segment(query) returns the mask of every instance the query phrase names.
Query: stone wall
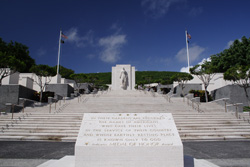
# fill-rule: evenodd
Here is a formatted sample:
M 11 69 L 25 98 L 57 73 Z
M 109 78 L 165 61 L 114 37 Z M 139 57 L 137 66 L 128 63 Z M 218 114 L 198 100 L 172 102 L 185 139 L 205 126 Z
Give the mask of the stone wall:
M 3 78 L 2 83 L 2 85 L 17 84 L 18 84 L 19 78 L 20 73 L 19 72 L 15 72 L 17 73 L 14 73 L 10 75 L 6 76 L 8 77 Z
M 19 102 L 19 98 L 24 98 L 34 100 L 34 95 L 36 91 L 33 90 L 25 87 L 21 85 L 4 85 L 0 86 L 0 104 L 5 105 L 7 103 L 12 103 L 17 104 Z
M 64 97 L 70 97 L 71 93 L 74 93 L 74 88 L 68 84 L 50 84 L 46 86 L 46 91 L 54 92 L 54 93 Z
M 85 95 L 86 94 L 89 94 L 92 90 L 92 89 L 89 83 L 81 83 L 80 87 L 79 88 L 80 90 L 84 90 Z M 75 85 L 75 89 L 78 89 L 77 85 L 76 87 Z M 80 93 L 84 93 L 82 92 L 80 91 Z
M 207 90 L 210 92 L 214 90 L 231 84 L 231 81 L 227 81 L 223 79 L 223 73 L 216 73 L 212 79 L 211 80 Z M 188 81 L 188 84 L 201 84 L 202 82 L 196 75 L 192 75 L 194 78 L 190 81 Z M 174 88 L 177 84 L 178 86 L 178 82 L 174 82 Z M 204 90 L 204 88 L 203 86 L 201 90 Z
M 229 98 L 232 103 L 243 103 L 244 106 L 246 106 L 248 105 L 248 101 L 246 97 L 244 89 L 240 87 L 237 85 L 228 85 L 221 88 L 215 90 L 211 92 L 211 95 L 215 101 L 216 100 L 223 98 Z M 248 94 L 250 97 L 250 87 L 249 89 L 247 89 Z
M 188 94 L 190 90 L 202 90 L 202 84 L 185 84 L 185 88 L 183 89 L 184 95 L 184 96 Z M 178 85 L 174 88 L 174 92 L 175 96 L 180 97 L 182 93 L 182 90 L 180 85 Z

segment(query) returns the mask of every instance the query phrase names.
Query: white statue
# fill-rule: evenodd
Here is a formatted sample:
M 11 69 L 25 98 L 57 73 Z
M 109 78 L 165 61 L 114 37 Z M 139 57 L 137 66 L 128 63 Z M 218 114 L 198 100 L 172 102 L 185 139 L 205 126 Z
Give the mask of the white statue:
M 127 89 L 128 83 L 128 75 L 124 68 L 121 70 L 120 78 L 121 80 L 121 89 L 122 87 L 125 91 Z

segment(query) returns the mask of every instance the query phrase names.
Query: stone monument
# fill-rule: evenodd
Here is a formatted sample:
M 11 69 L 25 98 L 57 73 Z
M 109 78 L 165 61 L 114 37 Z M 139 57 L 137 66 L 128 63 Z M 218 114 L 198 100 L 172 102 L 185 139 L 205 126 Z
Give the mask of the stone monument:
M 183 146 L 171 113 L 85 113 L 82 122 L 75 147 L 75 167 L 151 167 L 184 167 L 183 152 Z
M 117 65 L 114 67 L 112 67 L 112 84 L 111 89 L 114 90 L 134 90 L 135 84 L 135 67 L 133 67 L 130 65 Z

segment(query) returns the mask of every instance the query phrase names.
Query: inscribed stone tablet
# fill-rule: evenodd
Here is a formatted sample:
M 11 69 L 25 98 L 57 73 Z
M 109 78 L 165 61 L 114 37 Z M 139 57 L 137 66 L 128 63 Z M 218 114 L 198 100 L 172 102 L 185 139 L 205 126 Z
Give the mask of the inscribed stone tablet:
M 77 140 L 75 152 L 76 160 L 76 167 L 98 167 L 96 166 L 109 167 L 115 166 L 122 167 L 144 167 L 148 166 L 161 167 L 169 166 L 178 167 L 183 167 L 183 146 L 173 119 L 172 114 L 166 113 L 86 113 L 84 116 Z

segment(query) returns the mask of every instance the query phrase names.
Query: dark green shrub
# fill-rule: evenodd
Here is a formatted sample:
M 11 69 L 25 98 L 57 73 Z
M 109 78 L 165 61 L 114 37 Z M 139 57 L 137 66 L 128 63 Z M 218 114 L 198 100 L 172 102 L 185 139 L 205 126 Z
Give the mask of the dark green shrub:
M 43 92 L 42 97 L 42 102 L 48 102 L 48 97 L 54 97 L 54 92 Z M 40 97 L 40 92 L 37 92 L 33 95 L 35 96 L 35 100 L 38 101 L 39 101 Z
M 243 109 L 244 112 L 250 112 L 250 107 L 248 106 L 244 106 Z
M 203 90 L 190 90 L 189 93 L 193 93 L 194 95 L 194 97 L 200 97 L 200 102 L 206 102 L 205 91 Z M 212 101 L 213 100 L 210 94 L 209 93 L 208 91 L 207 93 L 208 97 L 208 101 Z
M 109 86 L 105 84 L 101 84 L 99 85 L 98 85 L 94 88 L 99 89 L 105 91 L 106 90 L 110 87 Z

